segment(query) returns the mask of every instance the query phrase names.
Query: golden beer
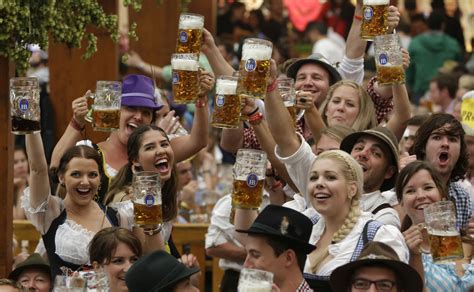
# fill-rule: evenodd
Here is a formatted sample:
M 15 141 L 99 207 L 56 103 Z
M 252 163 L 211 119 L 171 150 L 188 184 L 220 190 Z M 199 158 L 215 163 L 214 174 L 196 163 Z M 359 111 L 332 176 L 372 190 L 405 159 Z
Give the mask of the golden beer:
M 241 97 L 249 96 L 251 97 L 263 99 L 265 97 L 267 85 L 266 83 L 269 76 L 270 68 L 270 61 L 272 53 L 272 43 L 264 40 L 251 38 L 245 40 L 242 50 L 242 57 L 239 68 L 239 77 L 237 89 L 237 94 Z
M 197 98 L 199 91 L 199 79 L 197 55 L 195 54 L 173 54 L 172 61 L 172 87 L 173 99 L 175 103 L 181 104 L 185 104 L 194 103 Z
M 120 109 L 114 108 L 102 108 L 94 106 L 92 112 L 93 124 L 94 130 L 103 131 L 112 131 L 119 128 L 120 116 Z
M 389 0 L 363 0 L 363 17 L 361 27 L 361 38 L 368 40 L 373 40 L 375 36 L 382 35 L 386 34 L 388 30 L 388 12 Z
M 197 14 L 187 13 L 183 13 L 180 15 L 179 24 L 178 37 L 177 41 L 176 50 L 177 53 L 192 53 L 199 54 L 201 49 L 202 43 L 202 32 L 204 25 L 204 16 Z
M 297 113 L 296 115 L 297 110 L 295 106 L 296 105 L 292 105 L 290 106 L 286 106 L 287 109 L 290 114 L 290 115 L 292 119 L 294 128 L 296 129 L 297 125 Z
M 148 205 L 138 201 L 133 201 L 134 211 L 134 215 L 135 225 L 145 228 L 152 228 L 163 222 L 162 210 L 162 206 L 157 204 L 148 206 Z
M 255 174 L 250 174 L 247 179 L 241 180 L 238 179 L 234 180 L 233 185 L 232 203 L 236 208 L 245 209 L 259 209 L 262 203 L 263 190 L 264 182 L 263 178 L 259 179 Z
M 241 106 L 239 97 L 236 95 L 237 81 L 237 77 L 222 76 L 217 79 L 216 86 L 216 94 L 214 103 L 214 107 L 211 124 L 215 127 L 222 128 L 238 128 L 239 126 L 241 111 Z
M 429 233 L 428 237 L 429 237 L 430 246 L 432 257 L 434 262 L 448 261 L 452 261 L 463 258 L 463 251 L 461 237 L 459 233 L 455 231 L 434 231 Z
M 379 85 L 401 84 L 405 83 L 405 71 L 402 65 L 396 66 L 384 66 L 376 65 L 377 77 L 377 81 Z

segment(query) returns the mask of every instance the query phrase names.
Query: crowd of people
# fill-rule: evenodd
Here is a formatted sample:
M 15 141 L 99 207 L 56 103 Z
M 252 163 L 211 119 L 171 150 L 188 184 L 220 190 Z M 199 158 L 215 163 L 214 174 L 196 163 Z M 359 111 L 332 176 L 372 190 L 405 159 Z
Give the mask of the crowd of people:
M 205 263 L 199 263 L 194 255 L 178 251 L 172 237 L 174 223 L 206 222 L 210 225 L 204 240 L 207 256 L 220 258 L 219 265 L 224 272 L 219 291 L 237 291 L 241 269 L 258 269 L 273 273 L 273 291 L 474 291 L 474 263 L 472 259 L 474 236 L 474 130 L 464 121 L 461 110 L 463 98 L 474 92 L 474 69 L 462 43 L 443 30 L 452 22 L 451 12 L 441 12 L 437 0 L 429 17 L 414 13 L 408 1 L 405 12 L 389 5 L 387 18 L 389 34 L 399 29 L 407 39 L 402 49 L 406 83 L 383 86 L 371 70 L 371 54 L 366 41 L 360 37 L 363 12 L 362 0 L 357 0 L 347 21 L 339 1 L 327 1 L 323 9 L 325 17 L 308 21 L 302 32 L 314 46 L 311 55 L 297 58 L 288 47 L 293 33 L 287 31 L 278 1 L 271 1 L 268 18 L 259 10 L 252 10 L 245 20 L 245 5 L 234 0 L 226 13 L 218 17 L 216 36 L 203 28 L 201 56 L 207 65 L 199 73 L 199 89 L 194 105 L 181 106 L 174 103 L 171 90 L 156 88 L 155 81 L 146 74 L 166 81 L 166 69 L 146 64 L 137 53 L 129 50 L 128 66 L 141 69 L 143 74 L 130 74 L 123 77 L 119 127 L 104 141 L 85 141 L 82 135 L 89 109 L 87 94 L 73 100 L 71 121 L 49 155 L 40 133 L 25 135 L 25 148 L 17 147 L 14 153 L 14 219 L 28 219 L 42 236 L 34 254 L 19 253 L 8 279 L 0 279 L 0 291 L 51 291 L 61 276 L 89 278 L 88 285 L 97 291 L 198 291 L 199 278 L 205 275 Z M 274 44 L 264 100 L 243 97 L 239 128 L 211 128 L 210 119 L 215 104 L 213 91 L 217 75 L 232 76 L 237 70 L 241 52 L 233 46 L 249 36 L 271 40 Z M 236 208 L 232 202 L 232 168 L 237 151 L 241 148 L 263 150 L 268 158 L 261 209 Z M 423 209 L 442 200 L 452 202 L 455 212 L 455 227 L 462 242 L 463 257 L 439 264 L 434 257 Z M 161 184 L 163 223 L 153 227 L 134 225 L 133 176 L 140 171 L 157 172 Z M 295 124 L 275 84 L 283 76 L 294 80 L 297 109 L 305 112 Z

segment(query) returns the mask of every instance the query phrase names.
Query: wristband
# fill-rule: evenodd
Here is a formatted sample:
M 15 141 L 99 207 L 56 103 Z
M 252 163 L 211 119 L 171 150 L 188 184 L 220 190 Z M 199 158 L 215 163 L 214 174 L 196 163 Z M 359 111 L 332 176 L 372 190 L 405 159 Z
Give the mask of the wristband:
M 250 113 L 246 115 L 249 117 L 255 114 L 259 111 L 259 107 L 257 107 Z
M 359 15 L 354 14 L 353 18 L 357 20 L 362 21 L 363 17 Z
M 162 228 L 162 226 L 160 223 L 156 228 L 152 229 L 154 228 L 146 228 L 143 230 L 146 235 L 152 236 L 161 232 Z
M 267 93 L 269 93 L 275 90 L 276 89 L 278 84 L 276 78 L 271 85 L 267 86 Z
M 271 187 L 270 189 L 273 191 L 274 190 L 283 186 L 282 182 L 277 180 Z
M 263 119 L 263 114 L 259 112 L 255 113 L 254 115 L 250 116 L 249 117 L 249 123 L 252 125 L 256 125 L 260 124 Z
M 80 132 L 85 129 L 83 128 L 86 126 L 81 126 L 74 117 L 73 117 L 70 122 L 71 123 L 69 123 L 71 127 Z
M 195 104 L 196 107 L 201 108 L 205 107 L 206 105 L 207 104 L 203 101 L 199 99 L 198 99 Z

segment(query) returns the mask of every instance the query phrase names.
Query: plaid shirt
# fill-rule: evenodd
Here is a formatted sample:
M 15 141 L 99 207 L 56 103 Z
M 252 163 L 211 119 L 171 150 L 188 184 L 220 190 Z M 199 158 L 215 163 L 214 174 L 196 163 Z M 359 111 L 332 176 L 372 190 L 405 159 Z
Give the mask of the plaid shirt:
M 308 283 L 303 279 L 302 283 L 300 284 L 296 290 L 296 292 L 313 292 L 315 291 L 311 288 L 310 287 Z
M 457 182 L 451 182 L 448 186 L 449 196 L 454 199 L 456 207 L 457 217 L 456 228 L 460 229 L 468 224 L 471 216 L 470 201 L 470 197 L 467 191 L 462 187 L 461 183 Z

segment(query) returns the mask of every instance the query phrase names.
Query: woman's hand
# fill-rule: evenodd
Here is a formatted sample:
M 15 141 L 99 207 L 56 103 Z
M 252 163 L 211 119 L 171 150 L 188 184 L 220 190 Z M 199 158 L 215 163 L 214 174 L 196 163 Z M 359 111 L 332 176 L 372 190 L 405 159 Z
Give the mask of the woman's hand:
M 387 16 L 388 24 L 388 32 L 390 32 L 390 33 L 398 26 L 400 19 L 400 13 L 397 7 L 392 5 L 388 7 L 388 18 Z
M 215 82 L 215 78 L 213 73 L 202 70 L 201 69 L 199 76 L 199 88 L 200 86 L 198 97 L 204 97 L 213 89 Z
M 83 96 L 75 99 L 72 103 L 73 117 L 76 121 L 78 123 L 82 126 L 84 126 L 86 122 L 85 118 L 87 114 L 89 109 L 88 110 L 87 98 L 91 93 L 89 89 Z
M 421 253 L 421 244 L 423 241 L 423 234 L 422 234 L 424 227 L 419 224 L 418 225 L 414 225 L 404 232 L 403 233 L 404 238 L 407 245 L 410 251 L 410 253 L 420 255 Z
M 241 114 L 246 117 L 247 116 L 251 113 L 253 113 L 257 108 L 254 97 L 246 96 L 241 98 Z
M 214 39 L 212 35 L 207 29 L 203 28 L 202 39 L 203 37 L 203 42 L 201 50 L 207 55 L 209 53 L 214 49 L 216 48 L 216 45 Z
M 278 71 L 276 63 L 274 59 L 270 59 L 270 72 L 269 77 L 267 80 L 267 86 L 269 86 L 273 84 L 276 80 L 278 76 Z
M 401 49 L 403 62 L 403 66 L 404 70 L 407 70 L 410 64 L 410 57 L 409 53 L 406 49 L 402 48 Z
M 174 110 L 170 110 L 160 121 L 158 121 L 157 125 L 165 131 L 168 135 L 170 134 L 174 134 L 179 127 L 180 126 L 179 122 L 179 118 L 174 116 L 175 112 Z

